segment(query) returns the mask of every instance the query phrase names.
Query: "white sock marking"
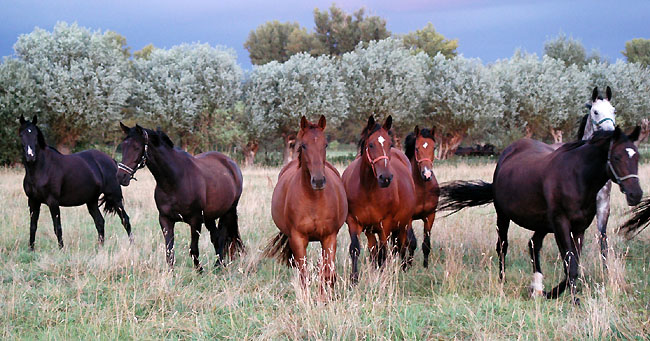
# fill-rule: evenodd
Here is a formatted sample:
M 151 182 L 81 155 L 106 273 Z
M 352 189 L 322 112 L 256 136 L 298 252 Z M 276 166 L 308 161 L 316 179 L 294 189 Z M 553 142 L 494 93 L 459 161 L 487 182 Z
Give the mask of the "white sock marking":
M 531 295 L 532 297 L 541 296 L 543 295 L 543 274 L 539 272 L 535 272 L 533 275 L 533 279 L 530 286 L 532 290 Z

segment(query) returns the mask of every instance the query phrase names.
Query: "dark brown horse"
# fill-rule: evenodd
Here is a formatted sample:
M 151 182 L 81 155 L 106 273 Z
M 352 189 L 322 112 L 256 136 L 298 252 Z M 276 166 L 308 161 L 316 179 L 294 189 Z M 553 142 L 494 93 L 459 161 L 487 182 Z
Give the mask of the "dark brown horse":
M 33 250 L 41 204 L 46 204 L 49 208 L 53 222 L 54 230 L 60 249 L 64 246 L 63 241 L 59 207 L 86 205 L 90 214 L 93 218 L 98 234 L 99 244 L 104 244 L 104 220 L 99 209 L 103 203 L 105 212 L 112 213 L 117 213 L 130 239 L 132 240 L 131 227 L 128 216 L 123 207 L 123 199 L 121 189 L 116 177 L 117 167 L 115 161 L 105 154 L 96 150 L 88 150 L 70 155 L 63 155 L 53 148 L 47 145 L 43 134 L 37 125 L 37 119 L 35 115 L 30 123 L 21 115 L 19 133 L 23 148 L 23 162 L 26 172 L 23 184 L 24 190 L 28 198 L 28 203 L 30 210 L 30 233 L 29 248 Z
M 373 116 L 369 116 L 367 125 L 362 131 L 359 146 L 359 155 L 347 168 L 343 174 L 343 180 L 348 200 L 348 213 L 346 221 L 348 225 L 351 240 L 350 251 L 352 262 L 351 280 L 355 283 L 358 279 L 358 258 L 360 251 L 359 235 L 363 230 L 368 240 L 368 248 L 372 257 L 381 266 L 387 257 L 388 239 L 393 235 L 396 240 L 400 255 L 404 260 L 407 247 L 413 252 L 416 244 L 409 237 L 413 213 L 416 202 L 414 186 L 408 159 L 399 149 L 393 148 L 389 133 L 392 123 L 392 117 L 388 116 L 383 126 L 376 123 Z
M 499 159 L 492 184 L 479 181 L 460 181 L 442 185 L 440 209 L 455 210 L 494 202 L 497 215 L 498 239 L 496 249 L 499 256 L 500 278 L 503 279 L 508 245 L 507 236 L 510 221 L 534 232 L 529 244 L 534 273 L 531 287 L 533 295 L 545 294 L 547 298 L 556 298 L 569 286 L 574 295 L 580 255 L 585 231 L 592 221 L 596 212 L 596 197 L 599 190 L 610 179 L 619 185 L 630 206 L 638 204 L 642 196 L 637 173 L 639 156 L 634 143 L 638 138 L 641 127 L 637 127 L 629 137 L 618 128 L 611 132 L 596 132 L 590 140 L 568 143 L 555 150 L 547 144 L 529 139 L 518 140 L 503 151 Z M 554 232 L 559 251 L 564 261 L 566 278 L 548 293 L 543 293 L 542 274 L 538 258 L 544 236 Z
M 434 150 L 435 146 L 434 129 L 420 129 L 417 125 L 413 132 L 408 135 L 405 140 L 405 154 L 411 162 L 411 173 L 415 187 L 416 204 L 413 216 L 413 220 L 422 220 L 424 224 L 424 239 L 422 245 L 424 257 L 423 266 L 428 268 L 428 259 L 431 248 L 430 238 L 430 234 L 435 217 L 439 194 L 439 186 L 433 171 Z
M 237 205 L 242 192 L 242 174 L 236 163 L 221 153 L 215 152 L 207 152 L 194 156 L 175 148 L 172 142 L 164 132 L 146 129 L 137 125 L 131 128 L 119 123 L 126 136 L 122 144 L 122 162 L 118 166 L 117 176 L 122 186 L 128 186 L 136 171 L 146 165 L 153 175 L 156 181 L 154 196 L 159 213 L 159 221 L 166 244 L 166 260 L 171 268 L 174 264 L 174 226 L 176 222 L 184 222 L 190 225 L 191 229 L 190 253 L 196 269 L 200 272 L 198 242 L 203 223 L 210 232 L 211 239 L 217 254 L 217 265 L 223 263 L 225 250 L 228 250 L 232 258 L 239 251 L 244 249 L 239 233 L 237 218 Z M 215 219 L 219 219 L 218 226 Z
M 348 209 L 343 183 L 336 168 L 326 161 L 327 138 L 324 133 L 326 122 L 325 116 L 321 116 L 318 124 L 311 123 L 303 116 L 300 123 L 300 130 L 297 136 L 298 158 L 288 163 L 280 172 L 272 199 L 272 217 L 280 232 L 269 244 L 265 252 L 268 257 L 279 256 L 288 266 L 295 262 L 300 271 L 303 284 L 306 278 L 306 249 L 309 241 L 320 241 L 322 248 L 322 261 L 320 269 L 322 291 L 326 284 L 333 285 L 335 280 L 335 258 L 338 232 L 345 221 Z

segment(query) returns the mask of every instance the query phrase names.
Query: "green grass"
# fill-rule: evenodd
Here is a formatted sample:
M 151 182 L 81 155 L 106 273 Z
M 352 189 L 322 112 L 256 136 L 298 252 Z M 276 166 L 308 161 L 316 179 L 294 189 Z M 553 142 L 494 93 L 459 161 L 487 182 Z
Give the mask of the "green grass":
M 307 290 L 301 290 L 296 272 L 268 259 L 262 259 L 260 251 L 277 230 L 270 216 L 270 199 L 278 168 L 256 168 L 244 170 L 245 188 L 240 204 L 240 227 L 248 253 L 223 268 L 214 268 L 215 253 L 207 235 L 200 238 L 200 259 L 206 271 L 198 275 L 192 268 L 189 252 L 189 226 L 176 224 L 176 268 L 169 272 L 164 260 L 163 243 L 153 199 L 154 181 L 146 170 L 139 171 L 139 181 L 125 189 L 126 208 L 133 222 L 135 243 L 131 246 L 117 217 L 107 216 L 105 247 L 97 246 L 94 225 L 85 208 L 65 208 L 61 210 L 65 248 L 58 251 L 47 207 L 42 208 L 35 253 L 27 250 L 29 231 L 27 201 L 21 187 L 22 169 L 0 169 L 0 191 L 4 203 L 0 211 L 0 331 L 1 339 L 159 339 L 454 339 L 647 339 L 650 333 L 649 242 L 648 230 L 630 242 L 610 231 L 612 252 L 608 273 L 602 268 L 594 225 L 587 231 L 585 249 L 581 261 L 580 306 L 574 306 L 568 294 L 557 300 L 529 299 L 527 289 L 532 276 L 526 246 L 531 233 L 512 224 L 505 284 L 498 281 L 495 247 L 495 214 L 492 206 L 466 210 L 447 218 L 440 218 L 434 223 L 430 268 L 423 269 L 420 244 L 413 269 L 403 273 L 393 258 L 381 272 L 368 264 L 367 251 L 362 251 L 361 283 L 350 287 L 347 226 L 341 228 L 337 253 L 338 280 L 329 301 L 321 298 L 315 269 L 320 252 L 318 244 L 311 244 L 308 255 L 313 279 Z M 456 179 L 491 178 L 493 162 L 440 162 L 435 171 L 440 182 Z M 549 236 L 542 251 L 545 289 L 554 286 L 564 276 L 553 237 Z M 614 190 L 610 230 L 621 223 L 627 210 L 618 188 Z M 641 165 L 643 184 L 650 174 L 650 165 Z M 416 235 L 421 243 L 422 222 L 415 222 Z

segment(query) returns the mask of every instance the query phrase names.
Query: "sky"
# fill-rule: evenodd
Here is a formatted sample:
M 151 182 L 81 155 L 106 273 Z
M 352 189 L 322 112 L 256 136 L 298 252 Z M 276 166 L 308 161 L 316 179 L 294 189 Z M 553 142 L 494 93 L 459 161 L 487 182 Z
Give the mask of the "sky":
M 338 6 L 350 13 L 363 6 L 371 14 L 386 18 L 389 31 L 400 34 L 420 29 L 430 21 L 447 39 L 459 39 L 458 51 L 466 57 L 478 58 L 487 63 L 512 56 L 517 47 L 541 55 L 545 41 L 562 33 L 580 40 L 588 51 L 597 50 L 602 56 L 611 61 L 625 57 L 621 54 L 626 41 L 635 38 L 650 38 L 650 0 L 617 1 L 571 0 L 549 1 L 527 0 L 496 0 L 490 1 L 468 0 L 383 0 L 375 1 L 353 0 L 335 2 Z M 245 70 L 251 68 L 248 52 L 242 47 L 249 32 L 265 22 L 273 20 L 298 22 L 309 30 L 313 29 L 313 8 L 324 10 L 331 6 L 332 1 L 268 0 L 215 0 L 211 1 L 131 0 L 96 1 L 92 0 L 51 1 L 21 0 L 0 0 L 0 56 L 13 55 L 13 46 L 20 34 L 27 34 L 37 27 L 51 31 L 57 21 L 76 22 L 80 25 L 95 30 L 113 30 L 125 36 L 132 52 L 150 43 L 157 47 L 168 48 L 183 43 L 198 42 L 225 46 L 235 50 L 240 64 Z

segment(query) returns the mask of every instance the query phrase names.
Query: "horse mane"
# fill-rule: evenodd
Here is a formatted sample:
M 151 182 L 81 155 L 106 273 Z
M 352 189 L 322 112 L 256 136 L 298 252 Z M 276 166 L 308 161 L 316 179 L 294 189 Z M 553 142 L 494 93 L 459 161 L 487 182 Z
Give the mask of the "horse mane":
M 369 128 L 367 125 L 362 131 L 360 140 L 358 141 L 359 155 L 363 155 L 366 146 L 367 140 L 371 135 L 383 127 L 378 123 L 376 123 L 373 127 Z M 391 142 L 391 147 L 392 147 L 394 143 L 393 138 L 393 133 L 391 128 L 388 132 Z
M 557 149 L 558 152 L 564 152 L 576 149 L 586 144 L 595 144 L 602 141 L 610 139 L 613 135 L 614 131 L 598 131 L 593 134 L 592 139 L 586 140 L 579 140 L 563 144 L 560 148 Z
M 584 135 L 587 122 L 590 114 L 586 114 L 582 117 L 581 121 L 576 138 L 578 140 L 582 140 Z
M 406 136 L 404 146 L 404 151 L 407 158 L 411 159 L 415 154 L 415 146 L 416 140 L 415 133 L 411 132 Z M 420 130 L 420 135 L 425 138 L 430 138 L 435 141 L 435 137 L 432 135 L 430 130 L 426 128 Z
M 38 136 L 37 139 L 43 143 L 45 147 L 44 148 L 54 152 L 58 154 L 61 154 L 55 147 L 51 146 L 48 144 L 47 143 L 41 129 L 37 125 L 30 123 L 31 124 L 35 127 Z

